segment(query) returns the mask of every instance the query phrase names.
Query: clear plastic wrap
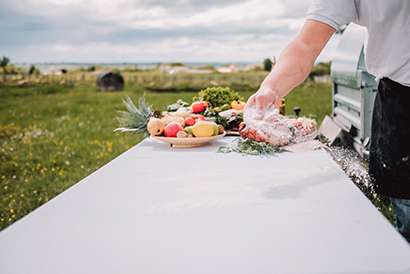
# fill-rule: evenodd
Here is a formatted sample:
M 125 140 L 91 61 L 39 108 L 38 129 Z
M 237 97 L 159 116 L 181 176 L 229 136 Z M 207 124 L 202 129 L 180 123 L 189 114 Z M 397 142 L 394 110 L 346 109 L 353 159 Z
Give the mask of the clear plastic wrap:
M 275 146 L 282 146 L 284 145 L 301 143 L 306 141 L 313 140 L 317 135 L 316 121 L 313 119 L 303 117 L 295 119 L 292 119 L 279 115 L 279 110 L 275 108 L 273 104 L 262 110 L 257 109 L 256 106 L 248 108 L 244 114 L 244 120 L 239 129 L 240 136 L 245 139 L 249 139 L 260 142 L 265 142 Z

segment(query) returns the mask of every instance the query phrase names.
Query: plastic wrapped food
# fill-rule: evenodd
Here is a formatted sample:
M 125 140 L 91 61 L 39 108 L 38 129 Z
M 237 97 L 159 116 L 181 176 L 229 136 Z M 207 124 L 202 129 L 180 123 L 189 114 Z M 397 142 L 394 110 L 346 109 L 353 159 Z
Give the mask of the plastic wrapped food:
M 269 105 L 265 110 L 259 110 L 255 107 L 248 108 L 244 115 L 244 121 L 240 124 L 239 133 L 242 138 L 262 142 L 268 143 L 275 146 L 284 146 L 284 145 L 301 143 L 306 141 L 313 140 L 317 135 L 316 121 L 313 119 L 303 117 L 303 118 L 292 119 L 279 115 L 279 110 L 274 108 L 274 105 Z

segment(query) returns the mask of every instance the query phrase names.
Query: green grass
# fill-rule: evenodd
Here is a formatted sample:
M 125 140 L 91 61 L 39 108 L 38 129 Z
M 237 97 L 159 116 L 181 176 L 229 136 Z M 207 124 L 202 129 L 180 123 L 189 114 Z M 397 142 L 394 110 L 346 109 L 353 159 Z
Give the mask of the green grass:
M 6 227 L 48 201 L 141 141 L 143 136 L 112 131 L 119 125 L 114 119 L 117 115 L 116 110 L 126 110 L 121 100 L 128 93 L 135 103 L 142 94 L 146 91 L 146 101 L 153 105 L 155 109 L 165 110 L 168 105 L 174 103 L 179 99 L 190 102 L 197 92 L 148 92 L 141 86 L 126 86 L 123 92 L 99 92 L 95 86 L 83 85 L 72 87 L 54 84 L 42 84 L 23 86 L 0 86 L 0 205 L 0 230 Z M 287 114 L 293 114 L 293 106 L 302 107 L 301 115 L 315 115 L 318 122 L 331 113 L 331 86 L 327 84 L 314 84 L 306 88 L 303 84 L 286 97 Z M 239 91 L 240 95 L 246 99 L 257 90 Z
M 121 100 L 127 93 L 137 102 L 138 98 L 143 94 L 144 90 L 126 90 L 122 92 L 98 92 L 95 87 L 85 86 L 78 86 L 73 88 L 56 85 L 39 86 L 35 87 L 3 87 L 0 93 L 0 140 L 1 144 L 0 155 L 1 166 L 0 171 L 0 202 L 2 206 L 0 212 L 0 229 L 2 229 L 49 200 L 116 157 L 142 140 L 144 136 L 116 132 L 112 132 L 119 125 L 114 119 L 117 115 L 115 109 L 126 110 Z M 176 93 L 168 94 L 151 93 L 146 96 L 147 102 L 153 104 L 155 108 L 165 109 L 168 104 L 174 103 L 177 99 L 192 100 L 192 93 Z

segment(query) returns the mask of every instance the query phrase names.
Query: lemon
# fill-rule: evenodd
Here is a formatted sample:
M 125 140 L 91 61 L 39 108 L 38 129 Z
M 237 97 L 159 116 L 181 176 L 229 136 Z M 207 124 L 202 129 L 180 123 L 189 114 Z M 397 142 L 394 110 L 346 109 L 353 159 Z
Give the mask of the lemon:
M 195 137 L 208 137 L 213 136 L 214 132 L 214 127 L 210 122 L 204 121 L 200 121 L 196 123 L 195 124 L 191 130 Z

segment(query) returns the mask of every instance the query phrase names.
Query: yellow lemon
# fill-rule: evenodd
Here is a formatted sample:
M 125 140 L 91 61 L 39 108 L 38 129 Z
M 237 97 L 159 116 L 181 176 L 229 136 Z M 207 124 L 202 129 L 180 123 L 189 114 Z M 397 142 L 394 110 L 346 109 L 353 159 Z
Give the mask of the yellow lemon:
M 192 133 L 193 133 L 195 137 L 209 137 L 213 135 L 214 133 L 214 129 L 213 125 L 209 122 L 205 121 L 200 121 L 196 123 L 194 124 L 196 125 L 192 126 Z

